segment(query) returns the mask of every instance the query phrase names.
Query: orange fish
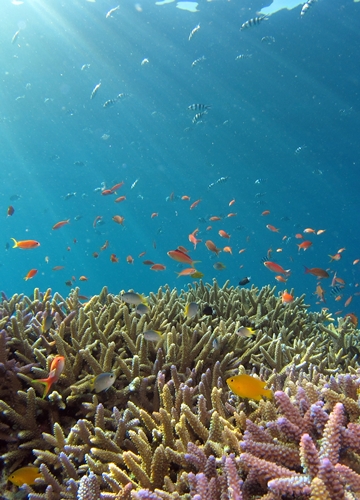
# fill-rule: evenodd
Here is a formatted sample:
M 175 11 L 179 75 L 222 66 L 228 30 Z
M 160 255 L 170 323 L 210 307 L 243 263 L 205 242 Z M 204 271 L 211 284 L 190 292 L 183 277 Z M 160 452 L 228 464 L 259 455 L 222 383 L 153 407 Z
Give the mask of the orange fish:
M 185 246 L 180 245 L 177 247 L 177 251 L 178 250 L 182 252 L 187 254 L 188 252 L 189 254 L 189 250 L 184 247 Z M 198 229 L 194 231 L 193 234 L 197 234 L 195 233 L 199 230 Z
M 62 372 L 64 368 L 65 362 L 65 356 L 55 356 L 50 366 L 50 371 L 46 379 L 36 379 L 31 382 L 36 383 L 40 383 L 44 385 L 45 389 L 42 398 L 44 399 L 50 390 L 52 385 L 58 381 Z
M 124 201 L 126 200 L 126 196 L 121 196 L 117 198 L 114 200 L 115 203 L 119 203 Z
M 40 244 L 38 241 L 32 240 L 27 240 L 17 241 L 13 238 L 10 238 L 13 240 L 14 244 L 13 248 L 28 249 L 32 249 L 40 246 Z
M 58 271 L 64 269 L 64 266 L 56 266 L 51 269 L 54 271 Z
M 99 253 L 95 252 L 94 251 L 92 255 L 94 258 L 98 258 L 99 257 Z
M 313 233 L 315 234 L 316 232 L 317 231 L 311 228 L 307 228 L 302 231 L 305 233 Z
M 224 252 L 232 254 L 232 248 L 230 246 L 226 246 L 222 248 L 224 249 L 223 250 Z
M 281 266 L 274 262 L 269 261 L 265 261 L 264 264 L 268 269 L 279 274 L 284 274 L 282 275 L 289 276 L 290 274 L 290 270 L 286 270 Z
M 60 221 L 53 226 L 52 229 L 55 230 L 56 230 L 70 223 L 70 219 L 66 219 L 68 220 L 64 220 Z
M 37 273 L 38 272 L 37 269 L 31 269 L 24 278 L 25 282 L 26 281 L 34 277 Z
M 232 206 L 235 202 L 237 200 L 233 199 L 229 202 L 229 206 Z
M 123 225 L 125 218 L 119 215 L 116 215 L 112 217 L 112 220 L 117 223 Z
M 195 261 L 188 255 L 186 253 L 179 250 L 173 250 L 167 252 L 167 255 L 174 260 L 175 260 L 182 263 L 189 264 L 192 268 L 194 263 L 199 261 Z
M 133 264 L 134 262 L 134 258 L 130 255 L 129 254 L 126 258 L 127 263 L 129 264 Z
M 154 219 L 152 218 L 158 217 L 159 214 L 155 212 L 151 214 L 151 218 Z
M 212 230 L 212 226 L 210 225 L 206 227 L 206 231 L 208 231 Z
M 190 205 L 190 210 L 194 209 L 201 201 L 201 199 L 199 199 L 197 200 Z
M 271 213 L 270 210 L 264 210 L 261 214 L 261 216 L 266 216 L 270 214 Z
M 282 302 L 283 304 L 287 304 L 292 302 L 294 301 L 294 297 L 286 291 L 284 291 L 281 296 Z
M 209 221 L 218 221 L 222 219 L 221 217 L 217 216 L 213 216 L 209 218 Z
M 113 192 L 111 189 L 105 189 L 100 193 L 104 196 L 110 195 L 114 193 Z
M 188 200 L 189 202 L 190 198 L 190 197 L 186 195 L 184 195 L 180 198 L 183 200 Z
M 120 262 L 119 261 L 119 260 L 116 255 L 117 254 L 111 254 L 110 257 L 111 262 L 116 263 Z
M 11 216 L 14 214 L 14 210 L 15 211 L 13 206 L 9 206 L 7 210 L 7 216 Z
M 296 233 L 298 234 L 295 234 L 295 238 L 298 239 L 302 239 L 303 237 L 304 236 L 300 233 Z
M 161 264 L 153 264 L 150 268 L 151 270 L 156 271 L 161 271 L 166 270 L 166 266 L 165 266 Z
M 358 319 L 356 315 L 352 313 L 346 313 L 348 314 L 344 315 L 344 319 L 348 317 L 349 317 L 351 322 L 354 324 L 355 328 L 357 327 L 358 323 Z
M 240 249 L 238 253 L 240 254 L 245 252 L 246 250 L 246 248 L 241 248 L 243 249 Z
M 268 224 L 267 223 L 266 228 L 273 232 L 279 232 L 279 229 L 274 226 L 270 224 Z
M 344 306 L 345 307 L 346 307 L 352 302 L 352 298 L 354 297 L 351 296 L 345 301 Z
M 144 260 L 143 263 L 144 265 L 148 265 L 152 266 L 154 263 L 153 261 L 149 260 Z
M 229 213 L 226 217 L 228 218 L 237 216 L 237 213 Z
M 316 289 L 315 294 L 319 299 L 322 302 L 326 302 L 325 299 L 325 292 L 323 288 L 319 285 L 317 285 Z
M 324 270 L 320 268 L 307 268 L 305 265 L 305 274 L 311 274 L 317 277 L 322 278 L 328 278 L 329 276 L 329 274 Z
M 215 244 L 210 240 L 207 240 L 205 243 L 206 246 L 209 251 L 216 253 L 216 255 L 221 252 L 221 248 L 217 248 Z
M 138 256 L 138 258 L 139 258 L 143 257 L 146 253 L 146 251 L 141 252 Z
M 312 242 L 308 240 L 304 240 L 301 244 L 297 244 L 299 251 L 299 253 L 301 249 L 306 250 L 311 246 L 312 246 Z
M 341 253 L 345 251 L 347 249 L 344 247 L 342 248 L 340 248 L 337 253 L 341 254 Z
M 122 183 L 115 184 L 111 189 L 110 187 L 110 192 L 113 193 L 123 186 L 124 184 L 124 182 L 120 182 Z
M 328 254 L 330 255 L 327 256 L 329 256 L 331 260 L 329 261 L 331 262 L 340 260 L 342 256 L 341 257 L 341 253 L 337 253 L 333 255 Z
M 280 275 L 276 275 L 278 276 L 275 276 L 275 279 L 279 282 L 286 283 L 287 281 L 287 279 Z
M 196 249 L 197 244 L 202 241 L 201 239 L 197 239 L 196 236 L 195 236 L 198 231 L 198 229 L 191 233 L 189 234 L 188 238 L 190 242 L 194 245 L 194 249 Z
M 223 230 L 219 230 L 218 233 L 221 237 L 228 239 L 230 238 L 230 235 L 226 232 Z
M 326 230 L 321 229 L 317 231 L 316 234 L 319 235 L 323 234 Z
M 182 276 L 186 276 L 194 274 L 194 273 L 198 271 L 195 268 L 191 267 L 192 268 L 188 268 L 184 269 L 178 273 L 177 272 L 178 277 Z
M 355 265 L 359 263 L 360 261 L 360 259 L 356 259 L 353 261 L 353 265 Z
M 79 279 L 79 281 L 88 281 L 88 278 L 85 276 L 80 276 Z

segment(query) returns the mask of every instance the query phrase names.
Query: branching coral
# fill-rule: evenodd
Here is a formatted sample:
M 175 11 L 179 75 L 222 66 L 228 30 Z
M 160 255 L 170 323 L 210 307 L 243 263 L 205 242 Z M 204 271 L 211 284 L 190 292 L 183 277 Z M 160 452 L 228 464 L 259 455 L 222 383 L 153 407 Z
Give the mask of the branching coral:
M 286 494 L 305 498 L 345 489 L 357 495 L 360 452 L 359 410 L 357 392 L 359 384 L 356 358 L 358 333 L 349 322 L 340 322 L 339 329 L 323 327 L 324 314 L 307 313 L 303 296 L 285 306 L 269 287 L 248 290 L 216 285 L 211 286 L 201 283 L 187 292 L 165 288 L 149 295 L 150 312 L 140 317 L 121 298 L 103 291 L 84 305 L 78 300 L 78 290 L 73 290 L 68 298 L 35 291 L 33 300 L 23 296 L 5 297 L 0 305 L 0 367 L 6 371 L 11 389 L 0 386 L 0 431 L 7 435 L 0 451 L 8 473 L 30 462 L 39 466 L 46 481 L 26 488 L 30 500 L 46 499 L 139 498 L 170 498 L 249 499 L 259 494 L 270 500 Z M 276 392 L 275 401 L 241 401 L 229 391 L 225 381 L 230 375 L 255 370 Z M 56 354 L 66 357 L 64 371 L 46 399 L 42 399 L 42 389 L 31 380 L 48 376 L 50 362 Z M 217 315 L 185 319 L 183 312 L 184 305 L 191 301 L 212 305 Z M 113 372 L 117 379 L 109 391 L 92 394 L 91 379 L 104 372 Z M 235 332 L 240 325 L 251 326 L 258 331 L 253 338 L 240 338 Z M 147 341 L 141 333 L 149 329 L 160 330 L 163 336 L 157 343 Z M 340 353 L 341 345 L 350 347 L 354 355 L 350 359 Z M 336 417 L 342 431 L 335 435 L 332 423 Z M 53 320 L 48 330 L 41 328 L 46 316 Z M 346 375 L 335 375 L 341 369 L 351 371 Z M 331 485 L 325 477 L 332 476 Z

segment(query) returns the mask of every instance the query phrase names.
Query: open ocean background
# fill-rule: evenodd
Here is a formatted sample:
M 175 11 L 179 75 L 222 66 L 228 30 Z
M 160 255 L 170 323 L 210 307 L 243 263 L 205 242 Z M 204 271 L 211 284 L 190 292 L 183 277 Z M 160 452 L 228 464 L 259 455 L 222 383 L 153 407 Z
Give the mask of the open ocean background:
M 112 293 L 130 289 L 147 294 L 164 284 L 180 289 L 195 280 L 174 274 L 185 267 L 170 259 L 166 253 L 180 245 L 192 249 L 187 235 L 199 227 L 198 238 L 204 240 L 191 253 L 206 282 L 229 280 L 234 287 L 247 275 L 255 286 L 277 285 L 277 291 L 294 288 L 296 297 L 304 292 L 314 311 L 326 306 L 332 311 L 360 313 L 360 264 L 352 265 L 360 256 L 359 218 L 360 70 L 360 3 L 318 0 L 301 19 L 299 7 L 278 12 L 259 25 L 240 32 L 240 27 L 267 3 L 244 1 L 200 1 L 196 13 L 178 9 L 175 3 L 160 6 L 151 1 L 139 2 L 120 0 L 120 8 L 107 19 L 105 14 L 117 5 L 116 1 L 25 1 L 19 6 L 3 0 L 1 10 L 0 148 L 1 158 L 0 211 L 1 229 L 0 266 L 0 288 L 8 296 L 18 292 L 30 295 L 35 287 L 67 295 L 69 279 L 86 297 L 98 293 L 105 284 Z M 338 303 L 331 294 L 331 278 L 322 281 L 327 304 L 316 304 L 316 276 L 304 275 L 304 266 L 334 270 L 347 283 Z M 287 284 L 277 283 L 262 261 L 271 246 L 273 260 L 292 272 Z M 303 235 L 314 243 L 307 251 L 298 252 L 296 234 L 307 228 L 327 229 L 322 235 Z M 115 205 L 116 195 L 102 196 L 98 188 L 104 183 L 107 188 L 124 181 L 116 196 L 126 195 L 126 201 Z M 186 109 L 195 102 L 212 106 L 200 122 L 191 123 L 196 112 Z M 12 249 L 12 240 L 37 239 L 42 246 L 32 250 Z M 208 238 L 220 247 L 231 245 L 233 255 L 222 252 L 216 259 L 203 244 Z M 166 266 L 166 271 L 154 272 L 141 262 L 146 258 Z M 329 264 L 329 255 L 345 247 L 340 260 Z M 103 104 L 123 92 L 127 96 L 105 109 Z M 53 232 L 53 224 L 68 218 L 71 223 Z M 39 271 L 31 281 L 22 279 L 32 267 Z M 117 214 L 126 218 L 123 226 L 114 223 L 111 218 Z M 219 228 L 232 235 L 229 241 L 218 236 Z M 212 267 L 219 260 L 227 267 L 220 272 Z M 260 42 L 265 35 L 275 37 L 275 43 Z M 280 233 L 269 232 L 266 223 L 279 227 Z M 92 100 L 89 95 L 100 81 L 102 85 Z M 198 23 L 201 27 L 189 41 L 189 34 Z M 93 228 L 93 220 L 100 215 L 103 223 Z M 220 221 L 209 223 L 209 216 L 225 217 Z M 16 210 L 12 216 L 6 216 L 9 204 Z M 192 62 L 203 56 L 207 58 L 192 68 Z M 189 210 L 191 202 L 202 199 L 196 208 Z M 119 263 L 110 262 L 112 252 L 119 258 Z M 208 188 L 222 176 L 229 179 Z M 344 302 L 352 295 L 354 300 L 345 309 Z M 129 254 L 135 259 L 132 265 L 125 261 Z M 241 54 L 253 55 L 249 58 L 234 59 Z M 52 271 L 53 266 L 65 266 L 61 271 Z M 77 281 L 82 274 L 89 279 L 85 282 Z M 107 239 L 110 247 L 99 251 Z M 236 217 L 225 218 L 229 212 L 237 213 Z M 17 30 L 21 30 L 13 44 L 12 38 Z M 180 199 L 184 195 L 191 197 L 190 202 Z M 270 215 L 262 217 L 263 210 L 270 210 Z

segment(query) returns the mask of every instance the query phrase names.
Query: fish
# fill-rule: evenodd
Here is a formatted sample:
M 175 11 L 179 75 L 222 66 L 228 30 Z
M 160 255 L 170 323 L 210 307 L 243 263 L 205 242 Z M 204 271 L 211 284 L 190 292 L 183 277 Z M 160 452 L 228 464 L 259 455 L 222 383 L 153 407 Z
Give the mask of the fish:
M 93 99 L 95 97 L 101 86 L 101 80 L 94 88 L 91 93 L 90 98 L 91 99 Z
M 111 9 L 106 13 L 105 17 L 107 18 L 111 17 L 113 13 L 120 9 L 120 6 L 119 5 Z
M 156 217 L 158 217 L 159 213 L 158 215 L 158 212 L 153 212 L 151 215 L 151 217 L 152 219 Z
M 264 42 L 270 45 L 270 44 L 275 43 L 275 37 L 271 36 L 265 36 L 261 38 L 261 42 L 264 43 Z
M 230 253 L 232 256 L 232 248 L 229 246 L 225 246 L 224 248 L 223 246 L 223 251 L 226 253 Z
M 150 62 L 148 58 L 144 58 L 141 62 L 141 66 L 145 66 L 144 65 L 149 63 Z
M 233 393 L 241 397 L 246 398 L 253 399 L 257 401 L 261 400 L 263 396 L 269 399 L 272 399 L 273 395 L 272 391 L 269 389 L 265 389 L 266 383 L 252 376 L 245 374 L 241 374 L 243 375 L 238 375 L 228 378 L 226 382 Z
M 196 114 L 195 115 L 192 120 L 192 123 L 195 124 L 201 121 L 202 117 L 206 115 L 207 113 L 207 111 L 202 111 L 204 112 L 200 112 Z
M 116 215 L 112 217 L 112 220 L 117 223 L 121 225 L 123 225 L 125 218 L 119 215 Z
M 130 255 L 129 254 L 126 258 L 127 263 L 129 264 L 133 264 L 134 262 L 134 258 Z
M 15 211 L 14 207 L 10 205 L 7 210 L 7 216 L 11 216 L 13 215 Z
M 193 104 L 189 105 L 187 109 L 190 110 L 202 111 L 207 110 L 211 108 L 211 105 L 204 104 L 198 103 Z M 189 199 L 189 197 L 185 196 L 183 196 L 182 199 Z
M 154 262 L 150 260 L 144 260 L 143 263 L 144 265 L 148 265 L 150 266 L 154 264 Z
M 204 56 L 202 56 L 196 59 L 191 63 L 191 67 L 195 67 L 196 66 L 201 62 L 206 60 L 206 57 Z
M 202 313 L 203 315 L 212 316 L 215 314 L 215 310 L 209 305 L 205 305 L 202 310 Z
M 124 201 L 126 200 L 126 196 L 122 195 L 124 196 L 121 196 L 115 199 L 114 201 L 115 203 L 119 203 Z
M 49 331 L 52 325 L 53 317 L 51 314 L 47 314 L 46 316 L 44 315 L 42 320 L 41 329 L 42 333 L 45 333 Z
M 217 270 L 221 271 L 222 270 L 226 269 L 226 266 L 221 262 L 216 262 L 213 266 L 214 269 Z
M 144 303 L 141 303 L 137 305 L 136 309 L 136 313 L 140 315 L 141 317 L 144 314 L 148 314 L 150 311 L 150 307 L 148 307 L 148 305 Z
M 270 224 L 268 224 L 267 223 L 266 228 L 273 232 L 279 232 L 279 229 L 274 226 Z
M 199 307 L 197 303 L 195 302 L 191 302 L 187 304 L 186 305 L 184 311 L 184 316 L 187 318 L 191 318 L 195 317 L 199 309 Z
M 270 214 L 271 213 L 270 210 L 264 210 L 261 214 L 261 216 L 266 216 Z
M 344 319 L 349 318 L 350 318 L 350 320 L 357 329 L 358 321 L 358 319 L 356 315 L 352 313 L 348 313 L 344 315 Z
M 227 176 L 223 177 L 225 176 L 221 177 L 214 182 L 208 185 L 208 189 L 212 189 L 215 186 L 221 183 L 222 183 L 226 182 L 229 178 L 229 176 Z
M 191 267 L 192 268 L 188 268 L 184 269 L 178 273 L 177 272 L 178 277 L 183 276 L 193 275 L 197 270 L 195 268 Z
M 150 268 L 151 270 L 156 271 L 161 271 L 166 270 L 166 266 L 161 264 L 153 264 Z
M 11 40 L 11 43 L 14 44 L 18 37 L 21 31 L 21 29 L 20 29 L 16 31 Z
M 133 305 L 146 304 L 144 305 L 148 306 L 148 303 L 146 298 L 143 294 L 139 294 L 134 292 L 127 292 L 122 294 L 121 294 L 120 298 L 125 302 L 128 304 Z
M 341 259 L 342 258 L 341 253 L 337 253 L 333 255 L 328 254 L 330 255 L 328 255 L 330 258 L 330 262 L 337 261 Z
M 280 274 L 284 274 L 285 276 L 289 276 L 290 274 L 290 270 L 286 270 L 281 266 L 271 261 L 265 261 L 264 264 L 268 269 L 276 273 Z
M 93 222 L 93 228 L 96 228 L 98 224 L 99 225 L 102 221 L 103 217 L 101 216 L 96 216 Z
M 26 240 L 18 241 L 13 238 L 10 238 L 13 240 L 14 244 L 15 245 L 11 248 L 30 249 L 32 249 L 40 246 L 40 244 L 38 241 L 34 240 Z
M 130 189 L 134 189 L 138 182 L 139 182 L 139 178 L 137 178 L 132 184 Z
M 302 17 L 307 13 L 309 9 L 317 0 L 308 0 L 302 7 L 300 14 L 301 18 Z
M 267 16 L 257 16 L 259 17 L 255 17 L 248 20 L 242 24 L 240 30 L 242 31 L 246 29 L 259 24 L 265 19 L 267 19 Z
M 47 378 L 43 379 L 34 379 L 31 383 L 39 383 L 45 386 L 44 392 L 42 398 L 44 399 L 50 390 L 52 385 L 58 381 L 63 370 L 65 365 L 65 357 L 57 355 L 52 361 L 50 366 L 50 370 Z
M 200 279 L 204 277 L 204 273 L 200 272 L 201 271 L 197 271 L 192 274 L 191 273 L 191 278 L 196 279 Z
M 230 237 L 230 235 L 226 232 L 224 230 L 220 230 L 219 229 L 218 234 L 223 238 L 229 239 Z
M 221 248 L 217 248 L 215 244 L 210 240 L 207 240 L 205 243 L 205 245 L 209 251 L 216 253 L 217 256 L 221 251 L 222 250 Z
M 196 32 L 200 30 L 200 24 L 199 24 L 193 28 L 189 35 L 188 40 L 189 42 L 195 34 Z
M 29 270 L 27 274 L 24 278 L 25 282 L 26 281 L 33 278 L 36 275 L 38 271 L 37 269 L 33 269 Z
M 26 466 L 20 468 L 13 472 L 8 476 L 8 480 L 15 485 L 20 487 L 24 484 L 31 485 L 35 485 L 35 480 L 39 478 L 43 478 L 43 477 L 38 468 L 34 466 Z
M 198 228 L 191 233 L 189 234 L 188 238 L 190 242 L 194 245 L 194 249 L 196 249 L 197 244 L 201 242 L 203 240 L 196 238 L 196 235 L 199 230 Z
M 286 291 L 284 291 L 281 295 L 281 299 L 283 304 L 287 304 L 292 302 L 294 301 L 294 297 Z
M 323 288 L 319 285 L 316 286 L 315 294 L 321 302 L 326 302 L 325 297 L 325 292 Z
M 83 275 L 79 277 L 79 281 L 84 281 L 82 282 L 87 281 L 88 281 L 88 278 L 85 276 Z
M 167 252 L 167 255 L 174 260 L 181 263 L 188 264 L 192 267 L 194 267 L 195 262 L 196 263 L 200 261 L 195 261 L 188 255 L 186 253 L 176 249 L 177 250 L 172 250 Z
M 302 243 L 298 244 L 297 244 L 299 251 L 299 253 L 301 249 L 306 250 L 311 246 L 312 246 L 312 242 L 308 240 L 304 240 Z
M 275 276 L 275 279 L 279 282 L 286 283 L 287 281 L 287 279 L 280 275 L 276 275 L 278 276 Z
M 353 261 L 353 265 L 355 265 L 359 263 L 360 261 L 360 259 L 356 259 Z
M 142 333 L 145 339 L 146 340 L 156 342 L 160 340 L 162 337 L 162 335 L 160 331 L 154 330 L 148 330 Z
M 256 330 L 252 328 L 243 326 L 242 326 L 238 328 L 235 333 L 239 336 L 245 338 L 249 338 L 256 334 Z
M 252 58 L 252 54 L 238 54 L 240 55 L 236 56 L 235 60 L 247 59 Z
M 245 277 L 239 281 L 239 286 L 243 286 L 249 283 L 250 283 L 251 277 Z
M 91 389 L 98 393 L 103 391 L 107 391 L 114 383 L 116 379 L 115 374 L 111 372 L 105 372 L 100 374 L 95 377 L 90 381 Z
M 56 230 L 70 223 L 70 219 L 66 219 L 68 220 L 63 220 L 56 223 L 52 228 L 52 230 Z
M 308 268 L 305 266 L 304 265 L 305 270 L 305 274 L 311 274 L 317 277 L 322 278 L 328 278 L 329 276 L 328 272 L 320 268 Z
M 352 302 L 353 296 L 351 296 L 345 301 L 344 306 L 345 307 L 347 307 Z
M 118 263 L 119 261 L 119 260 L 116 255 L 117 254 L 111 254 L 110 257 L 110 261 L 113 263 Z M 98 256 L 98 254 L 96 252 L 92 255 L 95 257 L 95 253 L 97 258 Z

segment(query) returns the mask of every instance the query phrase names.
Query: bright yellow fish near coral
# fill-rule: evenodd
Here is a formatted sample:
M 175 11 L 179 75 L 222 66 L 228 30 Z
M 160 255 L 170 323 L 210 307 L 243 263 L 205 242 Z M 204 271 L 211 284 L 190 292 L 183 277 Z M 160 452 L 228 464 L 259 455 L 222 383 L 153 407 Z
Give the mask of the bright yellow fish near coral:
M 31 485 L 35 484 L 35 479 L 43 477 L 38 468 L 33 466 L 26 466 L 17 470 L 10 474 L 8 480 L 17 486 L 21 486 L 24 484 Z
M 243 375 L 238 375 L 228 378 L 226 382 L 233 393 L 241 397 L 246 398 L 252 399 L 260 401 L 262 396 L 271 399 L 273 395 L 272 391 L 268 389 L 264 389 L 266 382 L 261 381 L 261 380 L 246 374 L 241 374 Z

